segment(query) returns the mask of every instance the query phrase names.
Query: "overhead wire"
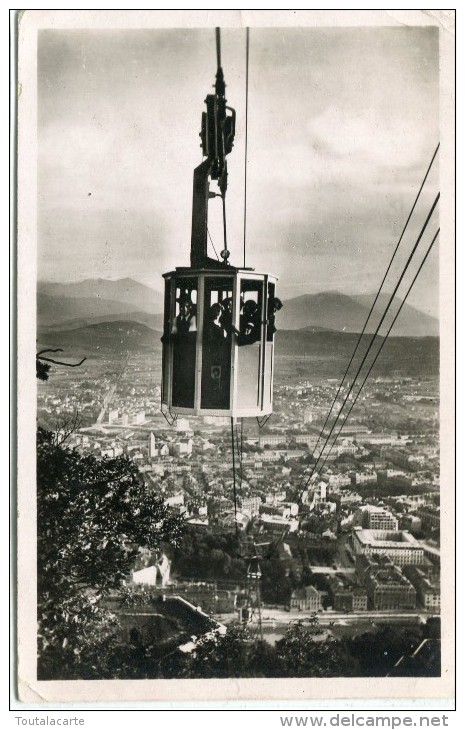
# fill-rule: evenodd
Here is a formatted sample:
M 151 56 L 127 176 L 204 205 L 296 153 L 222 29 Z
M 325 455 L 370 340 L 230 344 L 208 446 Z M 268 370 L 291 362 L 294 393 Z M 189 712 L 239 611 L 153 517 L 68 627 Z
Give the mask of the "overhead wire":
M 247 168 L 248 146 L 248 100 L 249 96 L 248 92 L 249 84 L 249 28 L 246 28 L 246 75 L 245 108 L 245 144 L 244 167 L 244 210 L 243 233 L 243 266 L 246 267 L 246 237 L 247 215 Z
M 227 240 L 227 230 L 226 209 L 225 195 L 224 192 L 221 196 L 222 200 L 223 218 L 223 227 L 224 247 L 224 251 L 227 252 L 228 251 Z
M 324 467 L 334 446 L 344 427 L 376 363 L 409 295 L 427 259 L 440 232 L 440 228 L 438 228 L 418 268 L 412 281 L 409 286 L 393 319 L 386 333 L 383 337 L 382 341 L 378 350 L 366 373 L 358 391 L 350 406 L 338 431 L 328 451 L 322 464 L 318 469 L 317 476 L 321 474 Z M 277 546 L 284 539 L 287 529 L 285 528 L 274 545 Z M 316 470 L 315 468 L 306 483 L 304 489 L 300 491 L 300 497 L 306 488 Z
M 240 441 L 240 445 L 241 465 L 241 480 L 242 478 L 242 465 L 243 445 L 243 428 L 244 420 L 245 419 L 241 418 Z
M 237 511 L 237 501 L 236 478 L 235 451 L 234 425 L 234 419 L 235 418 L 231 417 L 231 436 L 232 458 L 233 480 L 233 490 L 234 512 L 234 517 L 236 538 L 238 534 Z
M 306 481 L 303 489 L 305 489 L 312 477 L 316 469 L 319 460 L 333 432 L 338 420 L 340 414 L 348 400 L 351 394 L 362 369 L 370 353 L 374 343 L 393 301 L 413 257 L 420 243 L 426 228 L 433 214 L 438 201 L 440 197 L 440 193 L 438 193 L 429 212 L 424 224 L 400 275 L 379 322 L 375 331 L 372 336 L 367 349 L 358 367 L 355 375 L 339 410 L 320 451 L 311 472 Z M 312 456 L 316 453 L 314 449 Z
M 220 259 L 217 252 L 212 238 L 208 226 L 207 228 L 207 232 L 211 243 L 216 256 L 218 261 L 220 261 Z
M 438 228 L 424 256 L 412 281 L 406 293 L 403 298 L 396 314 L 381 342 L 380 346 L 372 362 L 356 395 L 352 402 L 350 407 L 345 416 L 343 422 L 338 431 L 328 451 L 322 464 L 316 475 L 320 475 L 334 446 L 348 419 L 373 368 L 376 363 L 400 313 L 410 292 L 414 285 L 421 271 L 440 232 L 440 228 Z
M 319 460 L 333 432 L 340 415 L 352 392 L 356 382 L 371 350 L 396 294 L 401 284 L 412 259 L 420 243 L 426 229 L 433 214 L 440 197 L 440 192 L 436 197 L 409 256 L 400 275 L 396 285 L 385 308 L 382 316 L 359 366 L 341 406 L 321 450 L 311 474 L 307 480 L 306 484 L 308 484 L 311 477 L 315 471 Z
M 435 150 L 410 211 L 382 280 L 358 338 L 348 364 L 340 382 L 335 396 L 332 402 L 324 423 L 312 453 L 312 458 L 317 450 L 322 436 L 341 391 L 343 385 L 352 364 L 365 332 L 369 321 L 371 317 L 394 260 L 404 236 L 406 230 L 414 212 L 417 203 L 425 184 L 439 149 L 440 144 L 438 144 Z
M 216 27 L 215 29 L 216 49 L 217 63 L 217 67 L 220 68 L 221 66 L 221 44 L 220 27 Z
M 239 492 L 242 487 L 242 478 L 243 474 L 242 465 L 242 434 L 243 418 L 240 419 L 241 424 L 240 435 L 240 441 L 239 438 L 239 430 L 237 422 L 236 425 L 236 445 L 239 461 Z
M 384 310 L 383 314 L 374 334 L 373 335 L 363 358 L 352 381 L 343 403 L 338 412 L 321 450 L 311 471 L 304 484 L 305 475 L 302 475 L 299 487 L 296 494 L 298 500 L 310 482 L 332 434 L 344 408 L 355 386 L 357 380 L 371 350 L 381 327 L 388 312 L 397 291 L 422 238 L 440 197 L 440 193 L 438 193 L 435 199 L 413 248 L 403 269 L 389 301 Z M 401 235 L 402 237 L 410 220 L 417 201 L 424 186 L 425 182 L 435 158 L 440 145 L 438 145 L 431 161 L 413 205 L 408 218 Z M 329 419 L 329 413 L 321 430 L 317 443 L 318 444 L 325 427 Z M 277 544 L 284 538 L 287 528 L 285 528 L 278 539 Z M 419 269 L 417 273 L 408 291 L 410 290 L 419 273 Z M 337 399 L 336 397 L 331 406 L 332 410 Z M 353 360 L 358 344 L 352 356 L 351 361 Z M 315 446 L 311 459 L 315 455 L 316 449 Z M 392 264 L 393 256 L 389 264 L 389 269 Z M 345 378 L 350 366 L 349 365 L 344 376 Z M 431 245 L 432 246 L 439 232 L 439 230 Z M 343 381 L 341 382 L 338 393 L 342 387 Z M 371 372 L 374 362 L 368 371 Z M 388 331 L 392 330 L 393 322 Z M 343 425 L 337 434 L 342 431 Z M 387 273 L 382 281 L 384 283 Z M 382 287 L 379 288 L 378 297 Z M 401 310 L 399 310 L 396 316 L 397 317 Z M 378 353 L 375 359 L 376 360 L 380 353 Z M 398 243 L 396 250 L 400 247 Z M 367 381 L 365 377 L 363 384 Z M 364 325 L 366 329 L 367 321 Z M 362 337 L 359 337 L 360 342 Z

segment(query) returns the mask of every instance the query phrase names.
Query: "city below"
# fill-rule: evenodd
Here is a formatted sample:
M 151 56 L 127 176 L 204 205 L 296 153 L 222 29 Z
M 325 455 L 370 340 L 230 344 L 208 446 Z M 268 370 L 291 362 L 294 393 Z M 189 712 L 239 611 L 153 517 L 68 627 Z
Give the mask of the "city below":
M 38 387 L 38 421 L 79 453 L 103 459 L 127 456 L 136 465 L 145 484 L 188 521 L 187 544 L 174 550 L 167 545 L 163 555 L 141 554 L 130 580 L 134 590 L 180 597 L 224 626 L 239 620 L 261 631 L 263 638 L 272 643 L 283 635 L 289 623 L 303 619 L 317 636 L 352 636 L 385 624 L 422 624 L 440 613 L 440 540 L 438 406 L 438 381 L 434 376 L 417 378 L 400 372 L 370 379 L 329 455 L 323 468 L 312 469 L 332 422 L 317 441 L 339 379 L 302 377 L 302 361 L 277 357 L 273 415 L 261 430 L 252 418 L 236 425 L 234 452 L 237 477 L 233 481 L 230 419 L 179 417 L 171 427 L 160 412 L 160 366 L 150 353 L 125 351 L 116 362 L 113 353 L 103 353 L 73 371 L 57 366 L 49 380 Z M 250 584 L 255 560 L 259 573 L 255 592 Z M 337 401 L 342 404 L 347 393 L 348 386 L 344 386 Z

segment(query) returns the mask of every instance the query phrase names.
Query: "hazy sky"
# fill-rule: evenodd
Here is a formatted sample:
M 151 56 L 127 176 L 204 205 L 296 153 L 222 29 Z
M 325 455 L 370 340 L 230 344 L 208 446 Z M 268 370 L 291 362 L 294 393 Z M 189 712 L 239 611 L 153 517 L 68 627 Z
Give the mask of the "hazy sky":
M 358 294 L 376 291 L 438 139 L 438 40 L 436 28 L 377 28 L 252 29 L 250 34 L 247 229 L 247 265 L 278 275 L 282 297 L 327 290 Z M 64 282 L 91 277 L 119 278 L 129 276 L 161 290 L 161 273 L 189 262 L 193 168 L 201 161 L 198 133 L 204 98 L 211 89 L 216 69 L 214 30 L 48 30 L 39 32 L 38 71 L 39 117 L 39 278 Z M 222 52 L 228 102 L 238 113 L 235 149 L 229 157 L 228 225 L 231 262 L 241 266 L 243 239 L 245 92 L 245 30 L 222 30 Z M 437 313 L 437 252 L 431 258 L 409 301 L 427 311 Z M 404 246 L 404 260 L 437 190 L 437 166 Z M 214 210 L 221 202 L 212 200 L 211 232 L 218 251 L 222 248 L 219 219 Z

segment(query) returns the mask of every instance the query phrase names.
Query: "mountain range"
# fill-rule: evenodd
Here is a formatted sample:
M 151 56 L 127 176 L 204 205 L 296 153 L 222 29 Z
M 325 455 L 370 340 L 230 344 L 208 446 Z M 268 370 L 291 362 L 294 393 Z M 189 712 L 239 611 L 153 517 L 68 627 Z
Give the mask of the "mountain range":
M 38 282 L 37 309 L 38 325 L 41 331 L 69 330 L 100 323 L 121 321 L 137 323 L 158 331 L 162 329 L 163 294 L 129 278 L 119 280 L 89 279 L 78 282 L 66 283 Z M 368 315 L 375 295 L 348 295 L 337 292 L 324 292 L 316 294 L 306 294 L 284 301 L 284 306 L 277 316 L 277 325 L 280 330 L 308 330 L 312 332 L 323 330 L 334 330 L 339 332 L 356 333 L 361 331 Z M 392 335 L 408 337 L 439 336 L 439 321 L 405 303 Z M 380 315 L 389 300 L 389 294 L 380 296 L 366 331 L 371 334 L 375 331 Z M 391 305 L 394 313 L 401 301 L 396 297 Z M 392 321 L 388 316 L 386 323 Z
M 357 333 L 362 330 L 375 298 L 375 294 L 350 296 L 339 292 L 323 292 L 317 294 L 301 296 L 285 301 L 283 308 L 279 313 L 278 326 L 285 330 L 295 330 L 311 327 L 319 327 L 332 330 Z M 414 308 L 406 303 L 393 329 L 393 334 L 397 336 L 439 336 L 439 322 L 434 318 Z M 381 294 L 377 302 L 365 332 L 371 333 L 375 332 L 381 316 L 390 299 L 390 294 Z M 395 297 L 390 308 L 392 314 L 388 314 L 385 321 L 387 325 L 381 331 L 385 331 L 401 303 L 400 299 Z
M 60 330 L 40 329 L 38 333 L 38 348 L 61 347 L 66 361 L 68 358 L 80 360 L 84 355 L 90 361 L 101 358 L 116 362 L 124 360 L 129 352 L 153 354 L 153 361 L 161 366 L 161 347 L 160 334 L 142 324 L 125 321 L 113 321 Z M 295 378 L 340 378 L 355 347 L 358 338 L 358 334 L 326 330 L 312 330 L 307 328 L 296 331 L 285 330 L 277 331 L 275 341 L 276 375 L 288 382 Z M 389 337 L 376 365 L 375 376 L 397 374 L 419 378 L 437 376 L 439 368 L 439 339 L 434 337 Z M 369 334 L 363 336 L 360 352 L 365 352 L 372 338 Z M 378 350 L 381 340 L 378 336 L 374 351 Z

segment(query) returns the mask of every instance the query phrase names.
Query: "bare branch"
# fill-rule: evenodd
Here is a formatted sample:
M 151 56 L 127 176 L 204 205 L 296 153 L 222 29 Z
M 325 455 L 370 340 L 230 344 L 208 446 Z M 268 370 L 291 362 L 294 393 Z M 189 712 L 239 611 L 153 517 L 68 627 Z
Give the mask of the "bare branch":
M 85 357 L 76 363 L 69 363 L 53 359 L 54 358 L 45 357 L 45 353 L 56 353 L 63 352 L 62 348 L 47 348 L 40 351 L 36 354 L 36 374 L 38 379 L 45 381 L 47 381 L 49 376 L 50 365 L 45 363 L 50 363 L 67 367 L 75 368 L 81 366 L 87 358 Z
M 39 358 L 42 354 L 46 353 L 50 353 L 63 352 L 63 350 L 62 348 L 58 348 L 52 349 L 48 348 L 50 349 L 44 349 L 40 351 L 36 354 L 36 357 Z
M 82 420 L 78 409 L 73 414 L 56 421 L 54 432 L 54 445 L 59 446 L 66 442 L 72 434 L 76 432 L 80 427 L 82 423 Z
M 76 363 L 67 363 L 62 361 L 58 361 L 53 359 L 37 355 L 36 358 L 42 360 L 40 361 L 44 361 L 59 365 L 70 367 L 78 367 L 83 364 L 83 362 L 88 358 L 84 357 L 80 362 Z

